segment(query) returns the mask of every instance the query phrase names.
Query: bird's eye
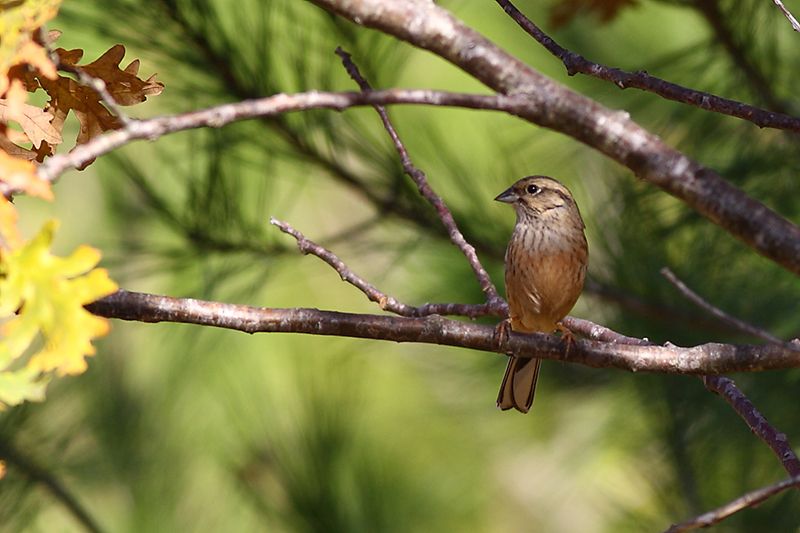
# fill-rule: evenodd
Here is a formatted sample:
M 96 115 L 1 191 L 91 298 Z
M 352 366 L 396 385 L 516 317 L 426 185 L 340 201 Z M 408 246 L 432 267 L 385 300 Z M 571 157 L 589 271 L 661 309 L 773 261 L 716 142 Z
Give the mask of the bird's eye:
M 528 184 L 526 188 L 526 192 L 529 194 L 533 195 L 539 193 L 541 189 L 536 185 L 532 184 Z

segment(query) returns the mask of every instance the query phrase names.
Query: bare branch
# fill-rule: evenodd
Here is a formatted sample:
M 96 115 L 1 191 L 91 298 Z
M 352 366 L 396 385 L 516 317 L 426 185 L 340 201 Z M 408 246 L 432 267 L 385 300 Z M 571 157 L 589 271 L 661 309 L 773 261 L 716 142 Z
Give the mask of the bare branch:
M 302 253 L 314 255 L 327 263 L 340 275 L 341 279 L 353 285 L 366 295 L 369 300 L 378 304 L 381 309 L 404 317 L 417 317 L 428 316 L 433 314 L 466 316 L 472 318 L 490 315 L 505 316 L 506 312 L 505 302 L 492 306 L 485 304 L 430 303 L 417 307 L 408 305 L 383 292 L 356 274 L 334 253 L 308 239 L 300 232 L 287 223 L 273 218 L 269 222 L 296 239 L 298 247 Z
M 683 348 L 670 344 L 664 346 L 630 345 L 620 343 L 580 340 L 567 346 L 559 337 L 552 335 L 511 333 L 506 343 L 498 347 L 494 327 L 447 319 L 437 315 L 421 318 L 412 318 L 338 312 L 299 308 L 284 309 L 255 307 L 191 299 L 183 299 L 121 290 L 86 307 L 99 316 L 146 322 L 171 322 L 196 324 L 254 333 L 259 332 L 286 332 L 447 345 L 505 354 L 512 351 L 516 356 L 559 360 L 600 368 L 614 368 L 638 372 L 653 372 L 677 374 L 714 374 L 800 367 L 800 353 L 775 345 L 739 345 L 712 343 Z
M 798 21 L 787 8 L 786 8 L 781 0 L 773 0 L 774 4 L 781 10 L 784 15 L 790 22 L 793 30 L 800 33 L 800 24 Z
M 526 98 L 497 95 L 483 95 L 424 90 L 406 90 L 394 89 L 367 93 L 347 92 L 321 92 L 315 91 L 292 94 L 280 94 L 263 98 L 221 105 L 176 115 L 169 115 L 143 120 L 134 120 L 121 129 L 108 132 L 93 138 L 85 144 L 77 146 L 69 153 L 56 155 L 44 162 L 39 168 L 38 173 L 41 178 L 53 182 L 67 170 L 75 168 L 90 160 L 136 140 L 153 140 L 171 133 L 204 127 L 220 127 L 236 121 L 261 117 L 268 117 L 290 112 L 324 108 L 340 111 L 351 107 L 378 104 L 412 104 L 461 107 L 474 109 L 499 110 L 514 114 L 527 104 Z M 7 193 L 10 187 L 0 182 L 0 192 Z
M 465 256 L 476 277 L 489 305 L 499 306 L 504 303 L 485 269 L 478 258 L 474 247 L 468 243 L 459 229 L 451 212 L 443 200 L 431 187 L 424 172 L 414 165 L 409 154 L 392 123 L 384 106 L 375 104 L 375 108 L 400 157 L 403 168 L 407 175 L 413 180 L 422 196 L 433 206 L 446 229 L 451 241 Z M 345 68 L 349 75 L 359 86 L 363 92 L 369 92 L 373 89 L 368 82 L 361 74 L 358 68 L 352 60 L 350 54 L 337 46 L 336 52 L 340 57 Z
M 739 331 L 773 343 L 786 344 L 787 347 L 792 348 L 792 346 L 765 330 L 750 324 L 728 314 L 705 300 L 691 289 L 671 271 L 668 267 L 663 267 L 660 272 L 683 296 L 702 309 L 721 321 L 729 325 Z
M 718 508 L 676 525 L 671 526 L 665 533 L 679 533 L 696 529 L 703 528 L 716 524 L 736 513 L 744 509 L 756 506 L 769 498 L 786 490 L 800 485 L 800 476 L 796 476 L 781 482 L 749 492 L 734 500 Z
M 792 476 L 800 476 L 800 461 L 791 446 L 786 435 L 774 428 L 747 397 L 742 393 L 731 379 L 723 376 L 703 376 L 702 380 L 707 389 L 720 395 L 737 413 L 746 423 L 752 432 L 768 445 L 781 462 L 785 470 Z
M 517 24 L 563 63 L 570 76 L 580 73 L 611 82 L 621 89 L 634 88 L 653 93 L 666 99 L 690 105 L 703 109 L 742 119 L 761 127 L 768 127 L 800 133 L 800 118 L 781 113 L 771 111 L 709 93 L 688 88 L 650 75 L 644 71 L 631 72 L 593 62 L 576 53 L 565 48 L 560 45 L 517 9 L 509 0 L 495 0 Z
M 629 168 L 638 176 L 675 196 L 758 251 L 794 273 L 800 274 L 800 228 L 742 192 L 713 171 L 690 159 L 632 121 L 627 113 L 614 111 L 551 80 L 502 50 L 433 2 L 421 0 L 398 0 L 388 3 L 381 0 L 312 0 L 318 5 L 358 23 L 388 33 L 434 53 L 451 62 L 498 92 L 527 98 L 530 104 L 517 110 L 519 117 L 566 134 L 596 149 Z

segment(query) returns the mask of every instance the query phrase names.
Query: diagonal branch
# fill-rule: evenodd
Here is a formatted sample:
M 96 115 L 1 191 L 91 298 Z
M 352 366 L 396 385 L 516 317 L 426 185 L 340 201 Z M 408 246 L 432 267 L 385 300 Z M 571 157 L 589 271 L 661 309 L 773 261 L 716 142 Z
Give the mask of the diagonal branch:
M 747 508 L 754 507 L 771 497 L 791 488 L 800 486 L 800 476 L 795 476 L 781 482 L 758 489 L 745 494 L 734 500 L 718 508 L 681 523 L 673 525 L 664 533 L 678 533 L 711 526 L 720 522 L 740 511 Z
M 779 431 L 767 421 L 763 415 L 735 384 L 732 380 L 726 377 L 717 375 L 706 375 L 701 378 L 707 389 L 720 395 L 737 413 L 745 422 L 753 433 L 766 443 L 778 458 L 786 471 L 792 476 L 800 476 L 800 461 L 791 446 L 785 433 Z
M 300 232 L 285 222 L 273 218 L 269 221 L 283 232 L 290 235 L 296 239 L 299 250 L 305 254 L 311 254 L 321 259 L 333 268 L 340 276 L 342 280 L 348 282 L 366 295 L 369 300 L 378 304 L 381 309 L 404 317 L 420 317 L 432 315 L 455 315 L 473 318 L 490 315 L 505 316 L 507 312 L 505 301 L 495 305 L 483 304 L 430 303 L 417 307 L 408 305 L 383 292 L 356 274 L 337 256 L 332 252 L 308 239 Z
M 781 0 L 773 0 L 774 4 L 779 8 L 784 15 L 789 21 L 794 31 L 800 32 L 800 24 L 790 11 L 786 8 Z
M 489 305 L 502 306 L 503 302 L 489 276 L 477 256 L 475 249 L 464 237 L 458 227 L 450 210 L 443 200 L 431 187 L 424 172 L 414 165 L 407 150 L 392 123 L 384 106 L 375 104 L 375 108 L 400 157 L 402 166 L 407 175 L 413 180 L 422 196 L 433 206 L 446 229 L 451 241 L 465 256 L 476 277 Z M 363 92 L 369 92 L 373 90 L 368 82 L 361 74 L 348 53 L 338 46 L 335 53 L 339 55 L 346 70 L 350 76 L 359 86 Z
M 580 55 L 561 46 L 522 13 L 508 0 L 495 0 L 519 26 L 563 63 L 570 76 L 580 73 L 611 82 L 621 89 L 634 88 L 654 93 L 666 99 L 686 104 L 748 121 L 758 126 L 780 129 L 800 133 L 800 118 L 782 113 L 775 112 L 709 93 L 688 88 L 650 75 L 644 71 L 631 72 L 593 62 Z
M 636 175 L 682 200 L 705 217 L 722 227 L 759 252 L 796 274 L 800 274 L 800 228 L 732 185 L 715 172 L 690 159 L 632 121 L 627 113 L 612 110 L 553 81 L 504 51 L 433 2 L 422 0 L 398 0 L 388 3 L 381 0 L 313 0 L 317 5 L 358 23 L 390 34 L 442 57 L 500 93 L 527 97 L 529 104 L 517 113 L 526 120 L 568 135 L 596 149 L 633 171 Z
M 743 321 L 721 310 L 708 302 L 690 288 L 671 271 L 668 267 L 663 267 L 660 272 L 682 295 L 697 306 L 713 316 L 722 322 L 741 332 L 773 343 L 784 344 L 784 341 L 765 330 Z M 787 348 L 792 346 L 787 343 Z

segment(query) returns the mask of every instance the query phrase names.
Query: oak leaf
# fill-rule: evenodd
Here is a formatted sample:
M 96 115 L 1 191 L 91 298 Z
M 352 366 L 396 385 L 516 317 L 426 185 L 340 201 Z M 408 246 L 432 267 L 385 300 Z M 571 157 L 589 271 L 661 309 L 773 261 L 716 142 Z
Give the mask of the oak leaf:
M 75 144 L 82 144 L 103 132 L 121 127 L 121 122 L 103 103 L 97 92 L 92 88 L 81 85 L 71 78 L 60 76 L 55 80 L 40 79 L 41 87 L 51 96 L 45 111 L 53 116 L 51 127 L 60 132 L 71 109 L 81 125 Z M 80 50 L 66 50 L 60 47 L 56 51 L 62 64 L 79 68 L 91 76 L 104 82 L 108 93 L 112 96 L 117 104 L 127 106 L 144 102 L 147 96 L 161 94 L 164 85 L 156 80 L 154 75 L 144 81 L 137 76 L 139 64 L 138 59 L 131 62 L 124 70 L 118 65 L 126 53 L 123 45 L 115 45 L 94 61 L 86 65 L 76 65 L 84 53 Z
M 59 145 L 62 141 L 61 133 L 51 124 L 53 115 L 39 107 L 24 103 L 20 103 L 9 98 L 8 100 L 0 99 L 0 122 L 6 123 L 13 121 L 19 124 L 27 140 L 36 148 L 41 146 L 42 141 L 46 141 L 51 145 Z M 16 85 L 17 80 L 13 80 L 12 87 Z M 16 143 L 26 139 L 18 139 Z
M 4 252 L 0 258 L 0 388 L 0 408 L 27 400 L 42 399 L 47 382 L 53 373 L 60 375 L 82 373 L 86 368 L 85 356 L 94 354 L 93 339 L 108 333 L 108 320 L 92 315 L 84 309 L 84 305 L 115 291 L 117 287 L 105 270 L 95 268 L 100 256 L 98 251 L 87 246 L 80 246 L 68 257 L 63 258 L 52 255 L 50 249 L 57 223 L 52 221 L 46 224 L 35 238 L 22 246 Z M 21 367 L 21 361 L 27 358 L 27 363 Z

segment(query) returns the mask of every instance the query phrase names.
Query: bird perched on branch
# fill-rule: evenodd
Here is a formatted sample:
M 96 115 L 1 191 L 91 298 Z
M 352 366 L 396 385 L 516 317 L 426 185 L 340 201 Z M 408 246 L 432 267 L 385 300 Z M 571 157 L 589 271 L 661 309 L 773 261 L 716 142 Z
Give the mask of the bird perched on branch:
M 509 319 L 498 326 L 501 335 L 509 325 L 512 331 L 521 333 L 561 331 L 565 342 L 573 342 L 571 334 L 560 322 L 573 307 L 583 288 L 588 259 L 588 247 L 584 232 L 585 227 L 577 206 L 569 190 L 555 179 L 544 176 L 530 176 L 521 179 L 494 199 L 514 206 L 517 219 L 505 256 L 505 271 L 506 293 L 509 306 Z M 497 400 L 497 406 L 504 410 L 514 408 L 526 414 L 532 406 L 541 360 L 534 358 L 520 358 L 511 354 Z

